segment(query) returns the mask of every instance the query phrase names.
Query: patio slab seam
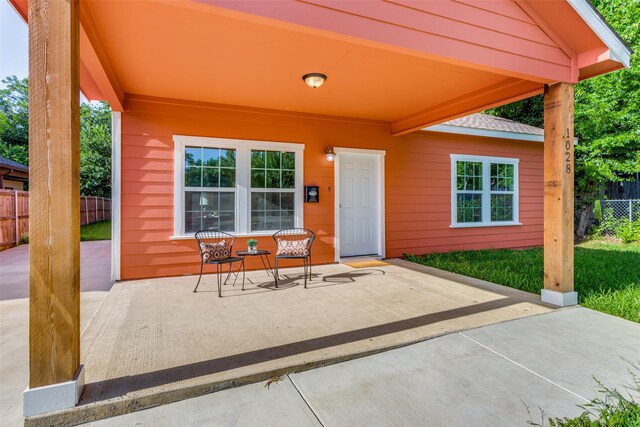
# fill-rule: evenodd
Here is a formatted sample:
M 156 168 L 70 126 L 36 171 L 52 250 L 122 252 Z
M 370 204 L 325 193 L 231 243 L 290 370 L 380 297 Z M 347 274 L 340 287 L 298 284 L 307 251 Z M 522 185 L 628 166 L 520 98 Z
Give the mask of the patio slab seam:
M 537 372 L 512 359 L 496 350 L 495 350 L 484 344 L 468 336 L 463 332 L 458 332 L 458 334 L 497 356 L 502 358 L 511 363 L 535 376 L 568 393 L 582 400 L 587 404 L 590 400 L 573 391 L 567 388 Z

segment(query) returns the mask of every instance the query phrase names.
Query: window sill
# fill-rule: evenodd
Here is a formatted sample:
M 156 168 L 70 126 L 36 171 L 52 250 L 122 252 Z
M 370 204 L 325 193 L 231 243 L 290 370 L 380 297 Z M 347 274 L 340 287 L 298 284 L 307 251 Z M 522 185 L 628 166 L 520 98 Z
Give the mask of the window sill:
M 238 233 L 238 234 L 230 232 L 228 233 L 238 238 L 263 237 L 270 237 L 274 234 L 280 230 L 274 230 L 272 231 L 265 231 L 246 233 Z M 195 240 L 195 235 L 174 235 L 169 238 L 170 241 L 179 240 Z
M 468 223 L 454 224 L 450 225 L 450 228 L 469 228 L 490 227 L 495 227 L 518 226 L 522 226 L 523 224 L 519 222 L 504 222 L 500 223 Z

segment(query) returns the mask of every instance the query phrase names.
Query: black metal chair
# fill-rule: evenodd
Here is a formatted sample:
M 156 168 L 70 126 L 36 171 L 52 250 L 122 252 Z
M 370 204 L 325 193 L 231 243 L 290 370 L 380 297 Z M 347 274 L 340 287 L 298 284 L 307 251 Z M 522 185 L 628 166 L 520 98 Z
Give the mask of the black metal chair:
M 284 229 L 279 231 L 273 235 L 277 248 L 275 256 L 275 267 L 274 271 L 275 283 L 277 289 L 279 280 L 278 269 L 278 263 L 279 259 L 302 259 L 304 264 L 304 287 L 307 288 L 307 274 L 311 282 L 311 248 L 316 235 L 310 230 L 300 228 L 294 228 L 290 229 Z
M 236 237 L 228 233 L 215 230 L 202 230 L 195 233 L 195 235 L 200 253 L 201 261 L 200 275 L 197 284 L 193 291 L 195 293 L 201 280 L 204 263 L 216 265 L 216 270 L 218 285 L 218 294 L 221 298 L 221 292 L 222 284 L 227 281 L 232 271 L 232 264 L 235 262 L 242 262 L 241 267 L 243 271 L 242 290 L 244 290 L 244 278 L 245 280 L 243 257 L 232 257 L 233 245 Z M 222 278 L 224 264 L 229 264 L 229 272 L 223 283 Z

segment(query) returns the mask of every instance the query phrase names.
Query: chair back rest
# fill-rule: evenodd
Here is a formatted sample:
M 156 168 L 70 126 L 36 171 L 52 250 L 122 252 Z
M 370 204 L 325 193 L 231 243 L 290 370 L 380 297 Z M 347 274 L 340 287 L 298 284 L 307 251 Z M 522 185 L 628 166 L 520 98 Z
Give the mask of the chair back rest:
M 313 242 L 315 238 L 315 234 L 310 230 L 302 228 L 292 228 L 288 229 L 284 229 L 277 232 L 273 236 L 276 246 L 278 249 L 280 246 L 279 242 L 301 242 L 307 240 L 306 249 L 307 253 L 310 253 Z
M 210 258 L 211 254 L 210 250 L 207 249 L 214 245 L 219 245 L 223 244 L 227 249 L 229 254 L 227 258 L 232 255 L 232 249 L 236 238 L 234 235 L 224 232 L 216 230 L 201 230 L 195 233 L 195 237 L 197 241 L 198 248 L 200 252 L 201 257 L 206 261 Z

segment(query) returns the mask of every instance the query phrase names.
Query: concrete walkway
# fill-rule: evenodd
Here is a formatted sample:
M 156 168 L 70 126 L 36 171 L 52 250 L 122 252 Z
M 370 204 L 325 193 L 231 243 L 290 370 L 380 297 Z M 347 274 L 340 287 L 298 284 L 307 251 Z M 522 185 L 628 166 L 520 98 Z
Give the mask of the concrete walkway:
M 577 307 L 529 317 L 443 336 L 409 346 L 321 368 L 285 376 L 272 384 L 260 383 L 223 391 L 146 410 L 87 424 L 91 426 L 337 426 L 525 426 L 530 418 L 527 405 L 535 422 L 541 420 L 540 408 L 551 417 L 576 417 L 582 410 L 577 406 L 594 397 L 595 377 L 606 385 L 618 387 L 631 380 L 625 360 L 640 361 L 640 325 L 587 309 Z
M 0 426 L 19 426 L 23 425 L 22 408 L 22 394 L 28 383 L 28 245 L 23 245 L 0 252 Z M 83 332 L 106 296 L 113 283 L 110 278 L 110 241 L 81 242 L 81 328 Z

